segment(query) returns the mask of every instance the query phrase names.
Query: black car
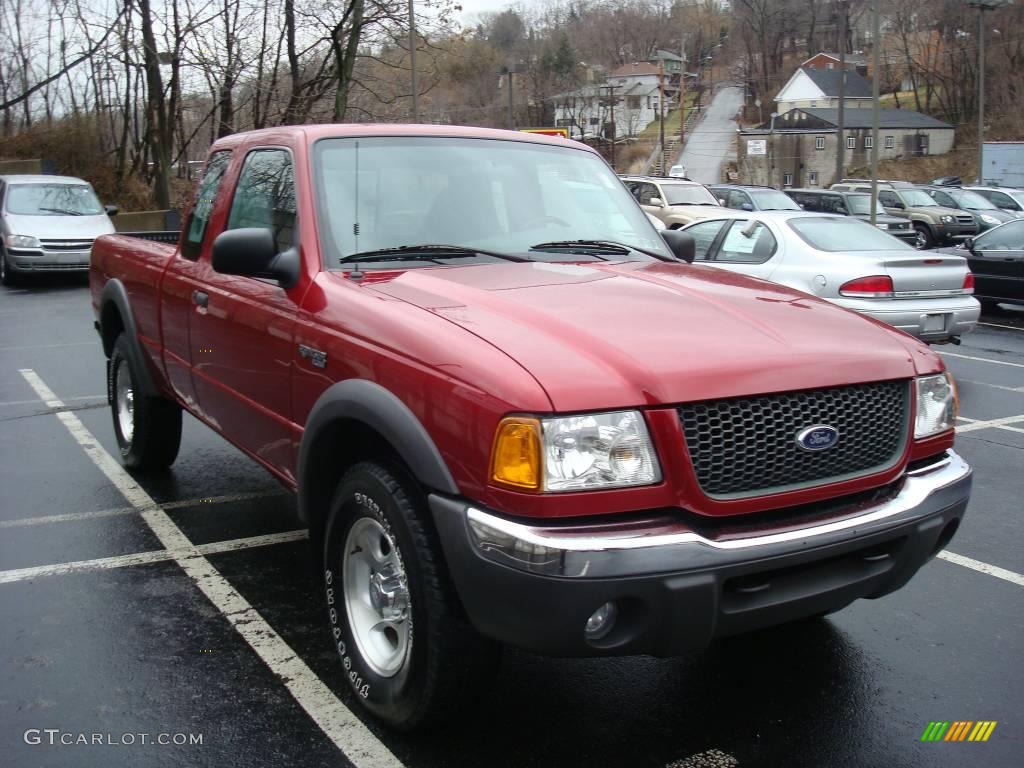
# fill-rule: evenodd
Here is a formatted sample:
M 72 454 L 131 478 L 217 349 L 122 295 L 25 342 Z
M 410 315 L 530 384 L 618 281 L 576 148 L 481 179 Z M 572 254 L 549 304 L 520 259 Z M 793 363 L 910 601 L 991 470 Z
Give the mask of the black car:
M 784 191 L 805 211 L 844 215 L 870 221 L 870 194 L 835 190 L 809 189 L 788 189 Z M 876 226 L 894 236 L 912 245 L 916 242 L 917 233 L 909 220 L 887 214 L 879 203 L 876 210 Z
M 967 257 L 969 266 L 975 278 L 975 295 L 987 310 L 999 303 L 1024 305 L 1024 218 L 1000 225 L 966 241 L 963 245 L 953 248 L 937 249 L 941 252 Z
M 1004 223 L 1018 218 L 1015 214 L 1002 210 L 985 197 L 974 191 L 945 186 L 925 186 L 925 191 L 942 206 L 964 210 L 970 213 L 974 218 L 980 233 Z

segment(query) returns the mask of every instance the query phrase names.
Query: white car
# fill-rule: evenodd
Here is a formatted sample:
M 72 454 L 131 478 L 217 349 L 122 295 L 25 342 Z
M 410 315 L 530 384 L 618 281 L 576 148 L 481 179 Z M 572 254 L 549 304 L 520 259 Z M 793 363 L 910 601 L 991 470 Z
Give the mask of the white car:
M 668 176 L 674 178 L 687 178 L 687 171 L 685 166 L 677 164 L 670 167 L 668 172 Z
M 974 329 L 980 316 L 980 303 L 973 297 L 974 279 L 964 257 L 931 251 L 921 252 L 864 221 L 849 217 L 806 212 L 782 211 L 751 212 L 728 210 L 682 229 L 695 239 L 695 264 L 705 264 L 786 285 L 887 323 L 928 342 L 946 342 Z

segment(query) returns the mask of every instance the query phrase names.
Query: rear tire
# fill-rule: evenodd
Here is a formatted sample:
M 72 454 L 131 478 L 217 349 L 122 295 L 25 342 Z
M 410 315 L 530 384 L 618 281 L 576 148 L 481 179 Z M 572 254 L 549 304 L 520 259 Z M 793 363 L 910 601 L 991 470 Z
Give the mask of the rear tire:
M 915 224 L 914 227 L 917 233 L 917 237 L 915 243 L 915 247 L 919 250 L 924 250 L 932 248 L 935 244 L 935 240 L 931 233 L 930 229 L 925 225 L 921 224 Z
M 1000 311 L 999 304 L 996 300 L 983 298 L 979 300 L 982 313 L 987 315 L 998 314 Z
M 430 523 L 422 491 L 399 467 L 363 461 L 346 471 L 332 501 L 324 537 L 324 581 L 332 640 L 356 700 L 377 717 L 396 729 L 410 730 L 428 722 L 451 717 L 453 711 L 473 699 L 473 693 L 488 682 L 498 659 L 498 647 L 481 637 L 466 621 L 445 567 L 442 551 Z
M 126 335 L 122 333 L 115 341 L 110 361 L 108 391 L 112 396 L 111 405 L 114 430 L 123 463 L 128 468 L 142 470 L 160 470 L 172 465 L 180 448 L 182 422 L 182 410 L 176 403 L 161 397 L 147 397 L 140 390 L 144 361 L 139 360 Z

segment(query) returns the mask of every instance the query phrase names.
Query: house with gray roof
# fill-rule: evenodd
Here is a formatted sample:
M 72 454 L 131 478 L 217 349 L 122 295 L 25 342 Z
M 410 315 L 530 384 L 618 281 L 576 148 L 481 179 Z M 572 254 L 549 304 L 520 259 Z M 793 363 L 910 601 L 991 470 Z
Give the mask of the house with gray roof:
M 799 68 L 791 77 L 775 97 L 777 104 L 777 112 L 781 114 L 796 108 L 839 108 L 839 82 L 843 71 L 839 69 Z M 847 109 L 870 108 L 872 96 L 871 87 L 867 80 L 855 71 L 847 69 L 844 93 L 844 104 Z

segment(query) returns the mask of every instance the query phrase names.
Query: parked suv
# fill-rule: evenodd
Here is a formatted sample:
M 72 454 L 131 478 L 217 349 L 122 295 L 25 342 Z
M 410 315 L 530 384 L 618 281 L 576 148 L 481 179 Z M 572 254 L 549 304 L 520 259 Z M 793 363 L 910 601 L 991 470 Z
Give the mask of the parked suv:
M 916 247 L 920 249 L 930 248 L 940 244 L 954 244 L 976 234 L 977 228 L 973 215 L 960 209 L 943 207 L 925 191 L 908 182 L 892 181 L 878 181 L 878 200 L 888 214 L 910 220 L 916 232 Z M 871 181 L 863 179 L 844 179 L 839 183 L 831 185 L 833 190 L 871 193 Z
M 640 176 L 622 176 L 623 183 L 646 212 L 662 221 L 667 228 L 674 229 L 705 218 L 721 210 L 718 202 L 704 185 L 684 179 Z
M 968 211 L 974 218 L 979 232 L 983 232 L 1005 222 L 1020 218 L 1013 213 L 1001 210 L 991 201 L 975 192 L 955 187 L 937 185 L 923 187 L 936 202 L 945 207 L 953 207 Z
M 1014 188 L 975 186 L 968 186 L 963 189 L 975 192 L 986 198 L 1000 209 L 1011 212 L 1024 212 L 1024 191 Z
M 83 273 L 89 269 L 90 250 L 96 237 L 115 232 L 109 217 L 118 211 L 112 207 L 104 208 L 87 182 L 79 178 L 48 175 L 0 175 L 0 282 L 11 286 L 21 274 L 31 273 L 75 271 Z
M 807 189 L 790 189 L 785 191 L 804 211 L 844 215 L 870 221 L 870 194 L 837 190 Z M 888 215 L 879 203 L 876 212 L 876 227 L 911 244 L 915 244 L 917 233 L 906 219 Z
M 722 206 L 738 210 L 753 211 L 778 210 L 800 210 L 799 206 L 784 193 L 770 187 L 747 185 L 716 185 L 708 187 Z

